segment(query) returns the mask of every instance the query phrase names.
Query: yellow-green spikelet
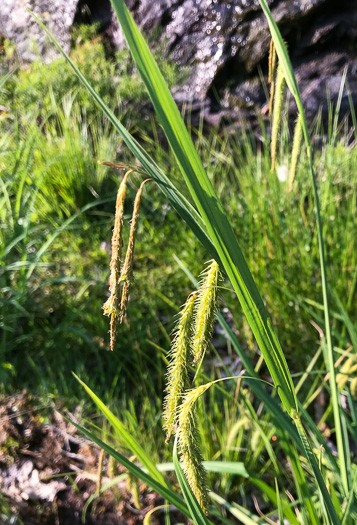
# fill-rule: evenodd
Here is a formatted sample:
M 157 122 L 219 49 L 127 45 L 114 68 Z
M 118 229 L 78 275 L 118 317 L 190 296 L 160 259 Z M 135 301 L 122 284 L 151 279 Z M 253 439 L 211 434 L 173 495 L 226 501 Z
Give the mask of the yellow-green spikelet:
M 131 225 L 127 250 L 124 263 L 122 269 L 119 280 L 123 285 L 120 307 L 120 322 L 122 322 L 124 318 L 129 296 L 129 287 L 131 282 L 133 270 L 133 263 L 135 243 L 138 225 L 140 206 L 143 188 L 145 183 L 152 179 L 146 179 L 141 184 L 134 201 Z
M 194 320 L 194 332 L 192 340 L 193 365 L 199 363 L 203 357 L 205 353 L 209 343 L 213 328 L 216 300 L 217 286 L 219 275 L 219 268 L 218 263 L 213 259 L 210 264 L 203 274 L 203 278 L 201 284 L 197 297 Z
M 109 284 L 110 296 L 103 306 L 104 315 L 111 316 L 110 325 L 110 347 L 113 351 L 116 337 L 116 330 L 120 313 L 120 282 L 121 260 L 122 238 L 122 234 L 124 210 L 124 204 L 126 193 L 126 186 L 127 178 L 131 170 L 129 170 L 125 175 L 118 189 L 116 203 L 115 217 L 111 243 L 112 251 L 112 255 L 110 265 L 111 272 L 110 273 Z
M 191 488 L 195 496 L 203 511 L 207 512 L 208 497 L 207 478 L 206 471 L 203 465 L 203 460 L 199 444 L 199 436 L 197 428 L 195 410 L 196 412 L 196 403 L 199 397 L 210 387 L 212 383 L 204 385 L 187 392 L 183 402 L 179 409 L 177 439 L 178 437 L 178 449 L 184 473 Z
M 278 136 L 281 122 L 282 118 L 283 102 L 286 84 L 284 76 L 283 71 L 279 64 L 277 71 L 275 92 L 274 101 L 273 114 L 271 140 L 271 172 L 273 172 L 275 168 L 276 154 L 277 150 Z
M 275 93 L 276 71 L 277 61 L 277 56 L 273 40 L 272 38 L 270 42 L 269 57 L 269 66 L 268 81 L 270 84 L 270 92 L 269 111 L 269 115 L 271 115 L 273 110 L 274 101 Z
M 177 409 L 179 405 L 184 391 L 189 387 L 188 364 L 190 353 L 191 327 L 193 316 L 195 294 L 191 294 L 188 298 L 181 312 L 174 335 L 170 353 L 170 360 L 167 373 L 167 379 L 166 394 L 164 402 L 164 409 L 163 413 L 164 425 L 166 432 L 166 441 L 167 443 L 174 432 L 175 423 L 177 418 Z

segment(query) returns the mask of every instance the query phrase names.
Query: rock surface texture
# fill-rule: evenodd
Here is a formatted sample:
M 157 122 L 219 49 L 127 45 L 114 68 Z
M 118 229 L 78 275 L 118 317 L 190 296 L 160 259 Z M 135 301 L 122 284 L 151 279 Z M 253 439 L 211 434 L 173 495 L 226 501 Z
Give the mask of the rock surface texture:
M 160 39 L 165 42 L 168 56 L 180 64 L 189 68 L 189 82 L 175 94 L 177 102 L 191 100 L 197 106 L 204 107 L 207 120 L 218 125 L 222 118 L 235 121 L 240 118 L 255 119 L 256 110 L 264 107 L 266 100 L 262 79 L 266 78 L 268 49 L 270 37 L 268 27 L 257 0 L 127 0 L 127 4 L 138 24 L 154 44 L 160 28 Z M 328 98 L 336 101 L 346 66 L 348 84 L 355 105 L 357 105 L 357 0 L 270 0 L 269 4 L 288 47 L 298 79 L 309 119 L 313 118 L 321 108 L 326 116 Z M 70 42 L 69 30 L 74 21 L 99 21 L 115 47 L 124 45 L 121 33 L 111 9 L 109 0 L 2 0 L 2 8 L 0 12 L 0 33 L 17 43 L 19 52 L 25 62 L 34 58 L 34 40 L 41 54 L 48 60 L 54 58 L 51 49 L 46 43 L 42 31 L 38 29 L 25 10 L 26 5 L 36 12 L 41 12 L 44 20 L 67 50 Z M 350 107 L 345 89 L 341 107 L 342 115 Z

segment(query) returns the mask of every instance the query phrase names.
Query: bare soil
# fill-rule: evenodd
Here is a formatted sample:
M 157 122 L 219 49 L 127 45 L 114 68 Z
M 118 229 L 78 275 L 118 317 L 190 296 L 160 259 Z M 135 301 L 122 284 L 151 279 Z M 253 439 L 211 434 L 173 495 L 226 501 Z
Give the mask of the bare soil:
M 132 525 L 141 524 L 148 511 L 164 503 L 161 497 L 155 493 L 147 491 L 147 487 L 143 484 L 139 485 L 139 496 L 140 508 L 136 508 L 126 480 L 122 480 L 104 492 L 90 504 L 84 518 L 83 511 L 86 501 L 97 491 L 99 448 L 79 435 L 75 427 L 68 422 L 54 409 L 50 411 L 46 410 L 46 420 L 38 409 L 38 401 L 24 392 L 13 397 L 0 398 L 0 485 L 3 501 L 0 500 L 0 523 L 16 525 L 75 525 L 83 523 L 90 525 Z M 110 480 L 107 474 L 108 457 L 104 456 L 102 475 L 102 485 Z M 164 523 L 163 511 L 156 511 L 151 521 L 152 525 Z M 170 514 L 172 524 L 186 521 L 174 513 Z M 120 465 L 116 465 L 116 476 L 125 470 Z

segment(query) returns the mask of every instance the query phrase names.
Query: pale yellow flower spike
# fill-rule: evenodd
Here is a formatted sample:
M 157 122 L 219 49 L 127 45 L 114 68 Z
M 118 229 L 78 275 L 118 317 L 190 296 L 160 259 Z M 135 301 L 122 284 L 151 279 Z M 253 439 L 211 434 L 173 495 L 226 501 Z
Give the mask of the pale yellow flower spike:
M 122 238 L 122 233 L 124 210 L 124 204 L 126 192 L 126 184 L 128 175 L 133 171 L 131 169 L 126 172 L 117 193 L 115 216 L 114 225 L 111 242 L 112 254 L 110 265 L 109 289 L 111 294 L 107 301 L 103 304 L 104 315 L 111 316 L 110 327 L 110 347 L 113 351 L 116 337 L 116 330 L 120 313 L 120 280 L 121 260 Z
M 128 294 L 133 268 L 133 262 L 135 243 L 137 231 L 141 199 L 144 184 L 152 179 L 150 178 L 143 181 L 136 195 L 134 202 L 132 218 L 128 245 L 125 260 L 122 269 L 119 281 L 123 283 L 123 287 L 120 308 L 120 322 L 122 322 L 124 318 L 129 295 Z
M 274 101 L 273 116 L 272 128 L 271 147 L 271 172 L 273 172 L 275 168 L 276 155 L 277 149 L 278 137 L 282 116 L 283 102 L 286 84 L 283 72 L 281 67 L 279 64 L 277 72 L 276 84 Z
M 277 62 L 277 56 L 273 40 L 272 38 L 270 42 L 269 57 L 269 64 L 268 81 L 270 84 L 270 92 L 269 111 L 269 115 L 272 115 L 274 97 L 275 93 L 276 70 Z

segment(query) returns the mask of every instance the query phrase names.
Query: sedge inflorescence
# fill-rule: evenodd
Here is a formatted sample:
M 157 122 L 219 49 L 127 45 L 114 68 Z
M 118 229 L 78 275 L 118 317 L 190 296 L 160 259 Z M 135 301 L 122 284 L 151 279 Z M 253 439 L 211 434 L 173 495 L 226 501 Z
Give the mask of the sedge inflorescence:
M 196 401 L 210 385 L 209 384 L 190 390 L 189 367 L 201 364 L 209 344 L 213 328 L 219 275 L 219 267 L 217 261 L 211 260 L 203 275 L 199 290 L 189 296 L 179 316 L 172 343 L 167 374 L 167 384 L 163 415 L 167 443 L 172 435 L 176 432 L 179 453 L 185 475 L 202 509 L 206 512 L 207 504 L 207 490 L 206 475 L 200 450 L 199 439 L 195 415 Z
M 271 172 L 275 171 L 279 132 L 281 127 L 283 113 L 283 107 L 284 97 L 286 90 L 286 82 L 283 70 L 279 63 L 273 39 L 271 39 L 269 52 L 268 67 L 268 83 L 270 83 L 270 90 L 269 113 L 272 117 L 271 146 Z M 288 189 L 289 193 L 292 189 L 294 180 L 300 151 L 303 133 L 303 124 L 300 112 L 296 121 L 294 132 L 292 152 L 291 155 L 291 164 L 289 176 Z
M 126 173 L 118 189 L 116 203 L 114 225 L 111 242 L 112 254 L 110 268 L 109 288 L 110 296 L 103 306 L 104 315 L 110 316 L 110 348 L 113 352 L 116 339 L 118 324 L 122 322 L 124 318 L 129 295 L 128 293 L 133 271 L 133 264 L 135 243 L 137 231 L 140 206 L 143 187 L 146 182 L 152 179 L 147 179 L 143 181 L 135 197 L 128 245 L 124 262 L 122 266 L 122 252 L 123 242 L 122 237 L 124 210 L 127 180 L 128 176 L 133 170 L 129 169 Z
M 177 416 L 178 424 L 177 434 L 180 457 L 184 473 L 195 496 L 202 509 L 206 512 L 207 508 L 208 499 L 207 478 L 206 471 L 203 465 L 203 458 L 200 450 L 199 435 L 197 428 L 196 415 L 196 404 L 199 398 L 213 383 L 208 383 L 191 390 L 186 393 L 182 403 L 179 408 Z

